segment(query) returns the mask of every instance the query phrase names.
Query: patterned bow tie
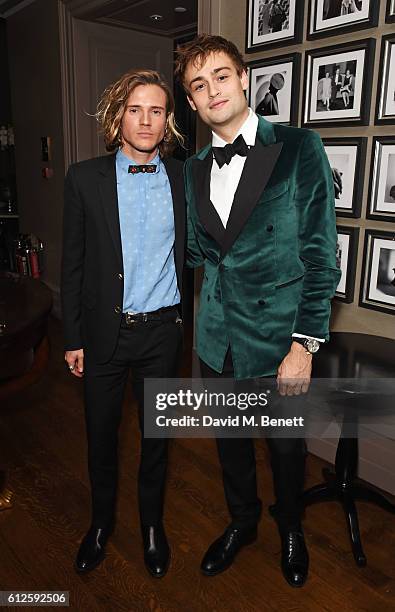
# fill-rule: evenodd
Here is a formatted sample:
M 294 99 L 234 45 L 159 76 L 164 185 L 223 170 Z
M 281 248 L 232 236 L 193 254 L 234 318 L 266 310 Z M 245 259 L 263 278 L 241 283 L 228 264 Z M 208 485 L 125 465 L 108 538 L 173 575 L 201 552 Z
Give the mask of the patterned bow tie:
M 135 174 L 140 173 L 138 172 L 149 173 L 155 173 L 156 171 L 156 167 L 158 167 L 154 164 L 147 164 L 145 165 L 129 165 L 128 169 L 128 173 Z
M 233 157 L 233 156 L 237 154 L 244 157 L 248 156 L 249 149 L 241 133 L 232 144 L 228 144 L 224 147 L 214 147 L 212 148 L 215 159 L 220 169 L 225 163 L 228 165 Z

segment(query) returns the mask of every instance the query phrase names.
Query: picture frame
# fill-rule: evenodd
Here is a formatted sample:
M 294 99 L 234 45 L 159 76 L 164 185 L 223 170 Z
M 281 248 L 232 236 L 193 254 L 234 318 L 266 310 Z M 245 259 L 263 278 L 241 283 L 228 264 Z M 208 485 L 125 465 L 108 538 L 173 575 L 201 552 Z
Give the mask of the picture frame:
M 382 37 L 377 97 L 376 108 L 376 116 L 375 121 L 376 125 L 395 124 L 395 33 Z
M 377 0 L 310 0 L 307 27 L 307 39 L 312 40 L 325 37 L 335 36 L 368 28 L 376 27 L 378 23 L 380 4 Z
M 285 46 L 302 42 L 303 38 L 304 6 L 304 0 L 289 0 L 289 7 L 285 11 L 279 3 L 278 8 L 282 9 L 275 14 L 272 11 L 272 0 L 247 0 L 246 17 L 246 31 L 245 52 L 250 53 Z M 275 0 L 276 8 L 278 0 Z
M 395 0 L 387 0 L 386 19 L 385 18 L 386 23 L 394 23 L 395 21 Z
M 248 101 L 250 106 L 257 114 L 274 123 L 279 123 L 296 126 L 298 122 L 299 94 L 301 67 L 301 53 L 293 53 L 274 58 L 259 60 L 249 63 L 249 78 Z
M 365 234 L 359 306 L 394 315 L 395 313 L 395 232 L 390 232 L 370 229 L 366 229 Z
M 357 259 L 359 235 L 359 227 L 337 226 L 338 238 L 336 252 L 336 257 L 338 265 L 342 273 L 342 275 L 335 292 L 335 298 L 346 303 L 352 303 L 354 298 Z
M 391 222 L 395 222 L 395 136 L 373 137 L 370 179 L 367 210 L 366 218 Z
M 323 144 L 329 160 L 334 178 L 335 190 L 335 209 L 337 217 L 359 218 L 361 214 L 367 147 L 367 137 L 347 137 L 345 138 L 323 138 Z
M 303 107 L 302 122 L 305 127 L 323 127 L 365 125 L 369 124 L 374 57 L 376 40 L 371 38 L 323 48 L 313 49 L 306 51 L 305 66 Z

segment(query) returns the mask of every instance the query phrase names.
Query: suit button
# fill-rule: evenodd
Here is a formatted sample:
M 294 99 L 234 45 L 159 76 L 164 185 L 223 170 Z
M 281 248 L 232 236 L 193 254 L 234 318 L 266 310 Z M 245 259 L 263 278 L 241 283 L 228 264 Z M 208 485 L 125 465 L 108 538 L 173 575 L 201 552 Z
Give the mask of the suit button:
M 118 314 L 122 312 L 122 308 L 119 306 L 115 306 L 114 310 L 116 314 L 117 313 Z
M 265 306 L 265 300 L 263 299 L 259 299 L 258 302 L 258 304 L 263 306 L 264 304 Z
M 123 274 L 122 273 L 118 273 L 118 276 L 119 280 L 123 280 Z
M 267 225 L 266 229 L 269 233 L 270 232 L 274 229 L 274 226 L 271 224 L 270 224 L 268 225 Z

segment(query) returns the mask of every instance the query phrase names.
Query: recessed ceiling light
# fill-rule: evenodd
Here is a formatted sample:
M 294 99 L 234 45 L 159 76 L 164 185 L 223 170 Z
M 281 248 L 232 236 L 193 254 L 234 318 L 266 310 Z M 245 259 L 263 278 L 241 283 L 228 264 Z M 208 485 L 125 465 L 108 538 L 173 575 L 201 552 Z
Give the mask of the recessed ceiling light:
M 180 13 L 186 12 L 187 10 L 188 9 L 182 6 L 178 6 L 174 8 L 174 11 Z
M 154 14 L 150 16 L 150 19 L 154 21 L 159 21 L 163 20 L 163 16 L 158 14 Z

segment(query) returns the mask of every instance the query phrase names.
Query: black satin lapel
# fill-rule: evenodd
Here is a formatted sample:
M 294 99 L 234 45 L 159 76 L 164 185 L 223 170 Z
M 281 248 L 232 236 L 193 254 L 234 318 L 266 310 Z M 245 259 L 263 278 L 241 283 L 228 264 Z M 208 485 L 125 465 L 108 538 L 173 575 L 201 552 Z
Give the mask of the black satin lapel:
M 123 264 L 121 238 L 118 203 L 115 163 L 115 155 L 114 157 L 114 161 L 108 173 L 105 176 L 101 175 L 99 183 L 99 190 L 101 197 L 103 208 L 107 222 L 120 265 L 120 269 L 123 269 Z
M 254 209 L 259 198 L 266 186 L 269 180 L 284 144 L 280 142 L 264 146 L 258 138 L 255 145 L 251 150 L 246 160 L 244 167 L 235 195 L 222 244 L 221 253 L 221 257 L 225 256 L 237 238 Z
M 185 248 L 186 225 L 185 212 L 185 197 L 183 175 L 182 170 L 182 166 L 171 159 L 164 158 L 163 161 L 169 181 L 172 195 L 175 233 L 175 258 L 177 279 L 179 288 L 181 289 L 182 281 L 182 272 Z
M 219 245 L 222 245 L 223 238 L 225 233 L 225 229 L 217 212 L 210 200 L 210 179 L 213 160 L 210 151 L 203 160 L 195 159 L 193 163 L 194 190 L 197 212 L 202 223 L 207 232 L 214 238 Z

